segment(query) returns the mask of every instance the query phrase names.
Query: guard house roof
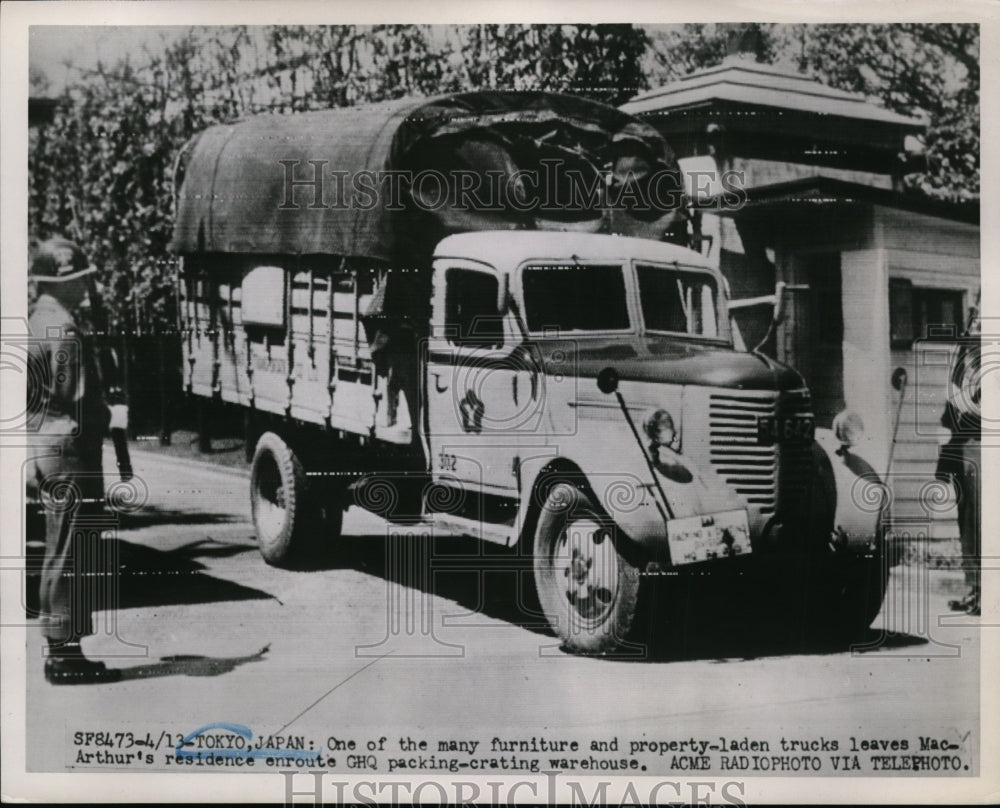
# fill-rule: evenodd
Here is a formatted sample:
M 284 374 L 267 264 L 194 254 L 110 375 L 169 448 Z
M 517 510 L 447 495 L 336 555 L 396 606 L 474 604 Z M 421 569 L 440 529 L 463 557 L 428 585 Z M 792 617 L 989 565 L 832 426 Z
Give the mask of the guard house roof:
M 723 198 L 719 197 L 707 201 L 705 207 L 720 215 L 746 219 L 762 216 L 774 219 L 779 212 L 831 211 L 851 205 L 876 205 L 978 226 L 980 222 L 979 202 L 960 203 L 925 197 L 822 176 L 814 176 L 746 189 L 746 197 L 738 207 L 727 207 Z
M 708 121 L 723 122 L 727 131 L 783 137 L 804 137 L 819 143 L 851 144 L 900 152 L 905 135 L 919 133 L 927 124 L 923 120 L 899 114 L 880 106 L 863 96 L 830 87 L 804 74 L 781 68 L 757 63 L 735 54 L 717 66 L 697 71 L 659 88 L 640 94 L 622 106 L 624 111 L 647 120 L 668 137 L 703 132 Z M 687 151 L 676 142 L 682 157 Z

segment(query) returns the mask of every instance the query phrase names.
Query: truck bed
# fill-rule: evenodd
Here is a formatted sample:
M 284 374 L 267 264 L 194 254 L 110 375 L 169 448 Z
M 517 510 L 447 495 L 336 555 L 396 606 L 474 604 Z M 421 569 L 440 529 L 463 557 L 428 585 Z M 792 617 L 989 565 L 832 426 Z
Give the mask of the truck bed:
M 376 373 L 361 318 L 370 306 L 378 270 L 350 268 L 334 257 L 310 261 L 281 258 L 200 256 L 183 258 L 178 278 L 179 323 L 184 339 L 184 387 L 190 393 L 326 427 L 399 444 L 410 443 L 412 432 L 406 406 L 397 407 L 396 423 L 390 423 L 385 398 L 386 378 Z

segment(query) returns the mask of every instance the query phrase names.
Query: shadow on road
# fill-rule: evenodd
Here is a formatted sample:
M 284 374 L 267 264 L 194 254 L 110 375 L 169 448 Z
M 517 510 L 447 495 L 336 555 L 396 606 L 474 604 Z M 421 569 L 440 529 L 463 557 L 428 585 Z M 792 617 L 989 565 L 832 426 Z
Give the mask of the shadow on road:
M 242 516 L 232 514 L 185 511 L 158 508 L 154 506 L 147 505 L 135 512 L 117 512 L 119 530 L 135 530 L 155 526 L 178 525 L 200 525 L 234 523 L 246 521 Z
M 657 581 L 646 598 L 642 641 L 629 650 L 602 658 L 615 661 L 664 662 L 710 660 L 725 662 L 783 655 L 859 653 L 927 644 L 927 640 L 913 635 L 869 630 L 866 634 L 847 639 L 805 627 L 788 600 L 781 606 L 783 595 L 764 583 L 742 578 L 692 577 L 680 584 Z M 470 625 L 476 613 L 509 623 L 541 635 L 552 636 L 534 593 L 531 559 L 507 548 L 463 537 L 423 535 L 399 535 L 390 539 L 385 535 L 347 536 L 324 545 L 295 568 L 301 570 L 349 568 L 451 601 L 467 610 Z M 461 625 L 464 617 L 450 617 L 449 625 Z
M 123 609 L 156 606 L 179 605 L 270 599 L 274 596 L 260 590 L 215 577 L 207 572 L 207 567 L 193 557 L 225 557 L 256 551 L 252 546 L 242 545 L 216 544 L 209 541 L 196 541 L 172 550 L 164 551 L 118 539 L 106 539 L 97 544 L 99 552 L 91 561 L 98 577 L 114 576 L 114 587 L 102 582 L 98 587 L 98 592 L 115 592 L 113 608 Z M 28 581 L 28 606 L 37 609 L 38 575 L 31 575 Z
M 262 591 L 211 576 L 198 558 L 226 558 L 247 553 L 256 553 L 255 546 L 214 542 L 210 539 L 200 539 L 166 551 L 119 539 L 106 539 L 97 544 L 98 554 L 92 560 L 99 576 L 116 575 L 117 608 L 125 608 L 265 599 L 273 597 Z M 29 618 L 39 617 L 39 588 L 45 545 L 36 543 L 28 546 L 22 602 Z M 102 583 L 100 591 L 109 591 Z
M 178 675 L 191 676 L 216 676 L 228 673 L 244 664 L 260 661 L 269 650 L 269 646 L 266 646 L 254 654 L 236 657 L 210 657 L 195 655 L 179 655 L 163 657 L 160 661 L 121 669 L 121 681 L 155 678 Z
M 746 577 L 691 579 L 672 584 L 662 583 L 646 603 L 645 624 L 650 627 L 644 656 L 632 657 L 636 661 L 659 662 L 709 660 L 723 663 L 779 656 L 866 653 L 888 648 L 898 648 L 926 645 L 927 639 L 904 633 L 889 633 L 870 628 L 851 637 L 838 630 L 826 630 L 803 619 L 798 602 L 788 591 L 791 586 Z
M 226 558 L 248 553 L 257 553 L 256 546 L 251 544 L 221 543 L 209 538 L 196 540 L 175 548 L 169 552 L 177 556 L 211 558 Z
M 325 544 L 296 566 L 296 570 L 352 569 L 451 601 L 462 607 L 464 614 L 448 615 L 448 624 L 459 626 L 465 618 L 473 621 L 476 614 L 503 621 L 545 636 L 553 636 L 534 594 L 531 560 L 507 548 L 465 537 L 428 535 L 397 535 L 390 538 L 385 535 L 347 536 Z
M 186 545 L 175 550 L 163 551 L 119 540 L 109 540 L 117 542 L 118 564 L 119 608 L 124 608 L 269 599 L 273 596 L 260 590 L 209 575 L 205 565 L 191 557 L 197 545 Z M 227 546 L 223 548 L 202 548 L 196 553 L 207 556 L 214 554 L 232 555 L 241 552 L 252 552 L 252 547 Z

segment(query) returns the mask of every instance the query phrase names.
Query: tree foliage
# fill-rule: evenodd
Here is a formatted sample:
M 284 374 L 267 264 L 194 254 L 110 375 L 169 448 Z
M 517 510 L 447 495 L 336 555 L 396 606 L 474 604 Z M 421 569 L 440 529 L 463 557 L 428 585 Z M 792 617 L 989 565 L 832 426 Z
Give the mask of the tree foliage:
M 60 232 L 79 238 L 99 269 L 114 326 L 128 332 L 173 328 L 175 309 L 171 256 L 167 250 L 172 224 L 172 163 L 182 143 L 207 125 L 265 111 L 288 112 L 477 88 L 545 89 L 570 91 L 616 103 L 630 97 L 643 84 L 639 62 L 646 42 L 645 33 L 629 25 L 455 26 L 380 25 L 376 26 L 300 26 L 196 28 L 137 55 L 83 73 L 65 88 L 54 123 L 33 131 L 29 159 L 29 225 L 32 241 Z M 46 77 L 36 70 L 31 76 L 34 92 L 46 92 Z
M 926 195 L 959 201 L 979 198 L 980 186 L 979 103 L 980 93 L 978 25 L 971 24 L 902 24 L 894 25 L 846 25 L 800 26 L 796 36 L 801 44 L 798 66 L 832 85 L 877 98 L 888 108 L 907 115 L 922 113 L 929 121 L 925 139 L 926 168 L 906 178 L 910 187 Z
M 652 32 L 647 69 L 653 84 L 666 83 L 694 70 L 718 64 L 733 47 L 735 38 L 744 37 L 742 50 L 763 63 L 783 65 L 812 75 L 833 87 L 862 94 L 901 114 L 926 117 L 928 124 L 924 139 L 925 165 L 905 178 L 908 188 L 920 194 L 955 201 L 977 200 L 980 192 L 979 143 L 979 27 L 974 24 L 862 24 L 800 25 L 760 24 L 749 26 L 718 24 L 691 24 Z
M 175 313 L 172 260 L 167 250 L 173 216 L 172 164 L 182 143 L 210 123 L 267 111 L 284 112 L 349 105 L 404 96 L 490 88 L 566 91 L 618 105 L 644 88 L 722 60 L 737 28 L 721 25 L 689 25 L 649 32 L 632 25 L 570 25 L 483 25 L 436 27 L 415 25 L 193 28 L 144 52 L 78 75 L 66 88 L 54 123 L 33 131 L 29 157 L 29 236 L 37 240 L 62 231 L 80 239 L 100 271 L 114 325 L 126 331 L 173 328 Z M 915 191 L 948 198 L 970 198 L 978 194 L 979 35 L 975 25 L 891 25 L 757 26 L 749 46 L 758 60 L 806 69 L 832 85 L 874 96 L 896 111 L 928 115 L 927 169 L 909 178 Z M 46 76 L 32 72 L 33 91 L 45 92 Z
M 99 271 L 113 325 L 130 333 L 173 327 L 175 314 L 172 262 L 167 249 L 172 230 L 172 168 L 178 149 L 193 133 L 214 122 L 230 119 L 244 110 L 238 85 L 224 82 L 227 71 L 225 43 L 188 34 L 138 67 L 128 58 L 110 68 L 101 64 L 66 89 L 54 122 L 33 132 L 29 156 L 29 227 L 31 240 L 41 240 L 57 232 L 78 239 Z
M 630 25 L 478 25 L 469 29 L 461 50 L 463 84 L 470 89 L 511 88 L 521 90 L 542 90 L 580 94 L 615 105 L 622 103 L 647 86 L 641 64 L 648 40 L 643 31 Z

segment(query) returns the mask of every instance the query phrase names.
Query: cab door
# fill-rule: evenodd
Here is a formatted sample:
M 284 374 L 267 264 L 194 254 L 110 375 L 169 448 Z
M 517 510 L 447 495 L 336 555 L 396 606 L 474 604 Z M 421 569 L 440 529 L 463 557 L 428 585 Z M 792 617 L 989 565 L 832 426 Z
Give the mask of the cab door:
M 502 277 L 491 268 L 477 262 L 442 259 L 435 263 L 433 327 L 428 347 L 426 387 L 428 443 L 434 480 L 460 486 L 476 494 L 514 495 L 518 487 L 517 457 L 526 433 L 539 421 L 532 411 L 541 409 L 537 394 L 538 379 L 531 362 L 526 361 L 521 339 L 502 305 Z

